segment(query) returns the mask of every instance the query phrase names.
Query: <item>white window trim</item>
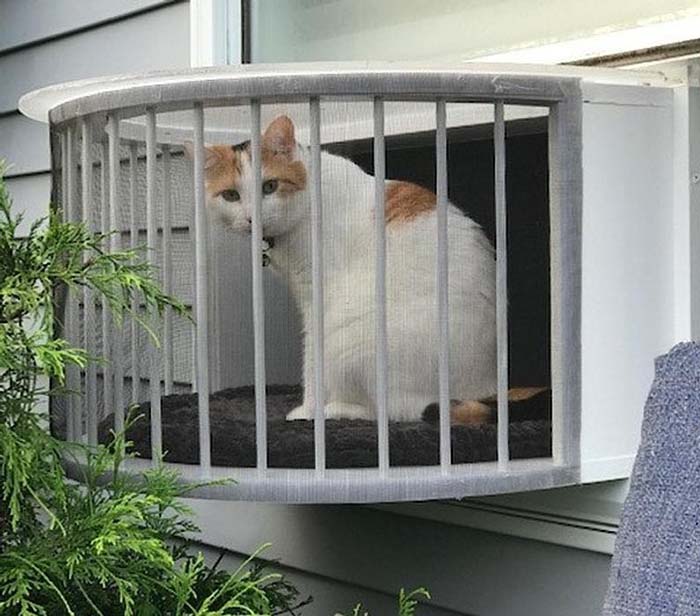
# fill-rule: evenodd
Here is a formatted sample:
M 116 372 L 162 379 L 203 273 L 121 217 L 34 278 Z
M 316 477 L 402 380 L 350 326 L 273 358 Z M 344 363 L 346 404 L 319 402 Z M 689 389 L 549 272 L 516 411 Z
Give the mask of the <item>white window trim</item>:
M 190 0 L 190 63 L 192 67 L 201 67 L 228 64 L 238 64 L 242 62 L 240 37 L 242 17 L 240 0 Z
M 554 64 L 582 61 L 684 42 L 698 38 L 700 30 L 700 15 L 696 14 L 678 18 L 609 31 L 603 31 L 580 38 L 557 41 L 531 41 L 513 49 L 485 50 L 470 57 L 467 61 Z M 223 64 L 237 64 L 241 62 L 240 36 L 242 24 L 241 0 L 190 0 L 190 16 L 191 66 L 196 67 Z
M 695 15 L 683 18 L 598 33 L 580 38 L 561 41 L 529 43 L 518 48 L 491 53 L 486 52 L 468 60 L 471 62 L 504 62 L 550 64 L 577 62 L 680 43 L 698 38 L 700 30 L 700 16 Z

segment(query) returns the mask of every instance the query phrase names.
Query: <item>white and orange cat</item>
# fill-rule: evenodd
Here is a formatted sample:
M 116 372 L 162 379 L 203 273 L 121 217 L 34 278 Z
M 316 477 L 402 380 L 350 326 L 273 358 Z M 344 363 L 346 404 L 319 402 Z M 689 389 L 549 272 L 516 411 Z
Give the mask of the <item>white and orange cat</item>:
M 328 418 L 371 419 L 375 417 L 375 263 L 374 178 L 347 159 L 325 152 L 321 153 L 325 330 L 325 413 Z M 391 421 L 419 420 L 427 406 L 438 400 L 438 333 L 436 287 L 436 198 L 432 192 L 408 182 L 386 181 L 385 208 L 387 244 L 388 412 Z M 311 304 L 312 290 L 310 225 L 309 148 L 296 142 L 294 125 L 288 117 L 282 115 L 269 124 L 262 138 L 262 235 L 275 241 L 269 253 L 270 264 L 288 283 L 301 311 L 304 327 L 304 403 L 289 413 L 287 419 L 311 419 L 314 413 L 313 360 L 311 333 Z M 472 402 L 495 394 L 496 388 L 495 263 L 493 249 L 479 226 L 450 204 L 448 215 L 449 259 L 450 397 L 468 402 L 462 408 L 471 419 L 483 419 L 486 406 Z M 209 207 L 216 218 L 238 234 L 251 233 L 252 173 L 249 142 L 231 146 L 218 145 L 206 147 L 205 173 Z

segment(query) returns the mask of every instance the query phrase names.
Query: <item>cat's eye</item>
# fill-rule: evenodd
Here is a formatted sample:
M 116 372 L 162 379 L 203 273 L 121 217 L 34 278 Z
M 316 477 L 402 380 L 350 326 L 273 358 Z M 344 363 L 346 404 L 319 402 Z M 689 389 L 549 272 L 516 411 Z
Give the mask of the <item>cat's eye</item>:
M 228 189 L 221 192 L 220 196 L 225 200 L 229 202 L 234 202 L 240 200 L 240 195 L 237 190 L 232 189 Z
M 268 195 L 273 193 L 277 190 L 278 186 L 278 180 L 272 179 L 264 182 L 262 186 L 262 191 L 264 195 Z

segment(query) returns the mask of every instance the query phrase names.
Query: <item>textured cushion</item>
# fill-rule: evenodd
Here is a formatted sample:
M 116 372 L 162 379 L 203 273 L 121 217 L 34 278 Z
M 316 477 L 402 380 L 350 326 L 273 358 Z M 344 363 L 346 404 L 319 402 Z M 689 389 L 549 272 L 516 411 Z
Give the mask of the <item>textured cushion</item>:
M 646 405 L 640 446 L 632 475 L 629 494 L 625 503 L 611 567 L 610 585 L 604 608 L 604 616 L 631 616 L 700 615 L 700 346 L 692 342 L 676 346 L 668 355 L 657 359 L 655 379 Z
M 251 386 L 216 391 L 210 398 L 211 448 L 212 463 L 219 466 L 254 467 L 256 463 L 254 390 Z M 268 437 L 269 467 L 314 468 L 314 427 L 311 421 L 285 421 L 285 415 L 302 401 L 301 387 L 295 386 L 273 385 L 267 387 Z M 359 420 L 326 420 L 327 463 L 329 468 L 372 467 L 377 465 L 377 428 L 375 422 Z M 512 458 L 545 457 L 551 455 L 550 399 L 548 394 L 512 404 L 509 430 L 510 450 Z M 162 400 L 163 449 L 167 452 L 166 461 L 196 464 L 199 458 L 197 394 L 165 396 Z M 389 427 L 390 463 L 397 466 L 432 465 L 439 463 L 439 429 L 435 422 L 428 421 L 392 422 Z M 452 450 L 454 463 L 497 460 L 497 426 L 491 423 L 478 426 L 452 426 Z M 127 436 L 133 443 L 135 451 L 143 457 L 150 457 L 150 405 L 144 402 L 137 411 L 145 416 L 128 429 Z M 113 416 L 109 415 L 100 425 L 100 441 L 105 441 L 113 424 Z

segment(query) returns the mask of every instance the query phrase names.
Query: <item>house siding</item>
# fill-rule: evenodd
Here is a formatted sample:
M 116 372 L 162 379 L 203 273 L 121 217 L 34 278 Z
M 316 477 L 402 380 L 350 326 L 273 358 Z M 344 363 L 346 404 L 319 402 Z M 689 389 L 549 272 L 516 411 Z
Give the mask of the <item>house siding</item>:
M 432 595 L 431 605 L 452 614 L 491 616 L 594 616 L 600 613 L 607 582 L 609 555 L 513 537 L 356 506 L 296 506 L 192 500 L 191 504 L 197 514 L 197 521 L 204 530 L 203 538 L 209 545 L 225 547 L 239 554 L 248 554 L 264 543 L 271 542 L 265 556 L 280 560 L 285 567 L 308 576 L 338 581 L 338 585 L 357 587 L 356 597 L 362 598 L 365 588 L 384 597 L 395 594 L 399 588 L 428 587 Z M 333 613 L 313 605 L 303 613 L 307 616 L 328 616 Z M 373 616 L 390 616 L 395 612 L 377 609 Z
M 50 188 L 49 141 L 47 127 L 25 118 L 18 112 L 18 99 L 26 92 L 50 84 L 102 75 L 189 66 L 189 3 L 183 0 L 158 1 L 119 0 L 115 2 L 80 2 L 76 0 L 34 0 L 23 2 L 0 0 L 0 73 L 3 83 L 0 93 L 0 156 L 8 165 L 8 185 L 18 211 L 25 211 L 25 225 L 35 218 L 46 214 Z

